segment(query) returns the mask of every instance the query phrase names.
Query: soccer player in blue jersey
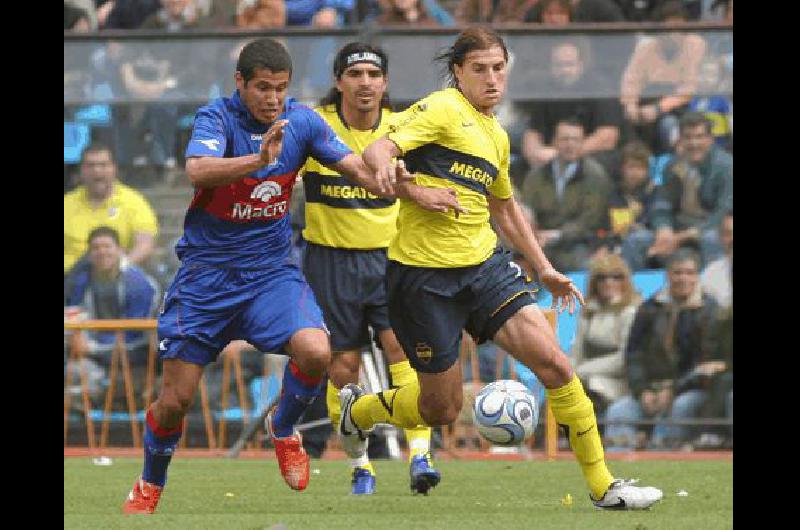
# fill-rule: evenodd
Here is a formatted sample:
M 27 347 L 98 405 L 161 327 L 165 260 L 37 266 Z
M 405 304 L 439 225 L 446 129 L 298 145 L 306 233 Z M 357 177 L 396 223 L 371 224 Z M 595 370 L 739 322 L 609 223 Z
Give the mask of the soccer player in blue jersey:
M 184 233 L 175 249 L 182 264 L 166 294 L 158 323 L 159 353 L 164 370 L 160 396 L 146 411 L 143 471 L 124 504 L 123 512 L 153 514 L 166 481 L 167 469 L 181 434 L 183 419 L 193 399 L 205 366 L 214 360 L 228 342 L 241 338 L 264 352 L 281 351 L 290 357 L 283 376 L 282 391 L 278 404 L 267 414 L 267 427 L 274 444 L 281 474 L 292 489 L 305 490 L 309 479 L 309 458 L 294 425 L 319 392 L 331 356 L 328 333 L 314 296 L 296 265 L 289 260 L 291 233 L 288 204 L 297 173 L 310 156 L 376 194 L 392 196 L 392 180 L 411 178 L 400 169 L 388 178 L 377 180 L 316 112 L 286 97 L 292 73 L 292 60 L 283 46 L 267 37 L 247 44 L 239 55 L 235 76 L 237 89 L 232 97 L 216 99 L 197 111 L 193 132 L 186 150 L 186 172 L 196 191 L 185 218 Z M 459 207 L 454 194 L 416 187 L 409 198 L 421 200 L 429 208 L 444 210 Z

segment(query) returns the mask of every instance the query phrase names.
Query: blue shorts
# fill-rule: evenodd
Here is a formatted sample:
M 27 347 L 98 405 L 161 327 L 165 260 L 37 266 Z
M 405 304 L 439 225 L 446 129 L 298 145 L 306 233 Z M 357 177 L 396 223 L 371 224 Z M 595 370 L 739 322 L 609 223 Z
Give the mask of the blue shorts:
M 386 249 L 364 250 L 341 249 L 319 245 L 309 242 L 305 251 L 303 271 L 320 304 L 331 335 L 331 345 L 334 352 L 357 350 L 368 345 L 370 341 L 369 326 L 377 333 L 390 328 L 387 305 L 385 280 L 387 261 Z
M 321 311 L 312 292 L 298 267 L 291 264 L 285 264 L 280 267 L 242 270 L 201 265 L 187 265 L 180 268 L 166 294 L 163 307 L 158 319 L 159 357 L 163 359 L 177 359 L 203 366 L 215 361 L 217 356 L 228 343 L 234 340 L 245 340 L 261 351 L 278 353 L 297 331 L 304 328 L 318 328 L 326 330 Z

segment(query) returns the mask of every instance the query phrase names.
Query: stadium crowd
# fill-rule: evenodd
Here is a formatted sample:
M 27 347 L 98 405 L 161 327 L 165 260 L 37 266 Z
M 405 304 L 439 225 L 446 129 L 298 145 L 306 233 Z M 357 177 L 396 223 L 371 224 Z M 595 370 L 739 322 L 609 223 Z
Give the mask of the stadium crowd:
M 585 299 L 570 355 L 603 424 L 608 450 L 631 448 L 732 447 L 731 425 L 691 425 L 691 418 L 732 418 L 732 365 L 733 147 L 732 52 L 711 54 L 701 36 L 687 32 L 671 32 L 638 41 L 617 84 L 617 97 L 587 98 L 587 88 L 597 81 L 587 65 L 589 50 L 580 38 L 567 37 L 548 49 L 550 70 L 540 80 L 560 96 L 555 100 L 514 103 L 507 118 L 512 146 L 512 176 L 520 202 L 525 205 L 538 240 L 556 268 L 565 272 L 589 271 Z M 103 64 L 118 67 L 120 88 L 149 101 L 114 107 L 112 133 L 91 139 L 76 164 L 65 164 L 65 314 L 101 318 L 155 317 L 157 299 L 171 278 L 163 273 L 173 241 L 160 240 L 157 213 L 137 187 L 187 186 L 182 178 L 180 118 L 198 106 L 180 101 L 188 62 L 166 61 L 153 54 L 127 55 L 110 47 Z M 673 25 L 686 21 L 732 21 L 733 0 L 65 0 L 65 31 L 96 33 L 101 38 L 104 30 L 131 29 L 171 32 L 196 29 L 310 27 L 324 28 L 366 25 L 445 27 L 468 23 L 566 25 L 572 23 L 650 21 Z M 98 333 L 82 339 L 95 367 L 107 367 L 113 337 Z M 653 269 L 666 271 L 666 283 L 646 300 L 636 290 L 634 274 Z M 298 251 L 302 252 L 303 192 L 298 188 L 292 206 Z M 126 336 L 137 366 L 144 366 L 141 333 Z M 76 110 L 65 107 L 65 122 Z

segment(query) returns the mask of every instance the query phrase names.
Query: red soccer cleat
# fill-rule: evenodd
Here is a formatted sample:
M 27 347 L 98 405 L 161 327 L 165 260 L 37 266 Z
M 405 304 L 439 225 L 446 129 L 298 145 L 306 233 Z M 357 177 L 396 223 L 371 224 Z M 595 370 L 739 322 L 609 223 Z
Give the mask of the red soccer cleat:
M 144 481 L 140 478 L 136 482 L 128 497 L 123 505 L 123 513 L 130 514 L 152 514 L 155 510 L 164 487 L 158 486 Z
M 275 437 L 272 427 L 272 419 L 276 407 L 273 407 L 269 412 L 266 419 L 266 427 L 274 445 L 281 474 L 290 488 L 299 491 L 303 491 L 307 487 L 309 480 L 310 459 L 302 444 L 302 435 L 296 431 L 293 435 L 281 438 Z

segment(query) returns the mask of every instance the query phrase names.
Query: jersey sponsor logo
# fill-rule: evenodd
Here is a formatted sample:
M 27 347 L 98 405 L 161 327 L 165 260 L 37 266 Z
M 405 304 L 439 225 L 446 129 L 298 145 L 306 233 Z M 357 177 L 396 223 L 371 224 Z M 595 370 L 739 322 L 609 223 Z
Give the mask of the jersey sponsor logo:
M 253 190 L 251 194 L 251 199 L 258 199 L 264 202 L 268 202 L 273 197 L 281 196 L 281 186 L 276 182 L 269 180 L 259 183 Z
M 284 216 L 288 209 L 288 201 L 281 201 L 261 207 L 255 207 L 251 204 L 236 202 L 233 206 L 231 215 L 232 219 L 238 219 L 247 220 L 259 218 L 279 218 Z
M 358 186 L 322 184 L 320 188 L 320 195 L 329 197 L 349 199 L 353 198 L 358 199 L 376 199 L 379 197 Z
M 462 122 L 462 127 L 467 128 L 465 127 L 470 127 L 474 125 L 474 123 L 470 122 Z
M 414 173 L 421 173 L 448 180 L 481 194 L 488 194 L 487 188 L 493 184 L 499 175 L 498 169 L 485 158 L 460 151 L 435 143 L 429 143 L 409 151 L 404 158 L 409 172 Z
M 454 161 L 449 170 L 450 173 L 464 177 L 478 182 L 487 187 L 491 186 L 494 180 L 490 174 L 478 167 L 476 167 L 467 163 L 461 163 L 457 161 Z
M 395 203 L 395 199 L 382 198 L 371 193 L 362 187 L 354 185 L 339 175 L 325 175 L 315 172 L 306 172 L 304 176 L 306 199 L 307 203 L 323 204 L 332 208 L 353 209 L 380 209 L 390 207 Z
M 263 135 L 259 134 L 251 134 L 251 140 L 254 141 L 262 141 L 263 137 Z
M 218 151 L 219 149 L 219 140 L 214 139 L 210 139 L 208 140 L 194 140 L 196 141 L 203 144 L 204 145 L 209 149 L 213 151 Z

